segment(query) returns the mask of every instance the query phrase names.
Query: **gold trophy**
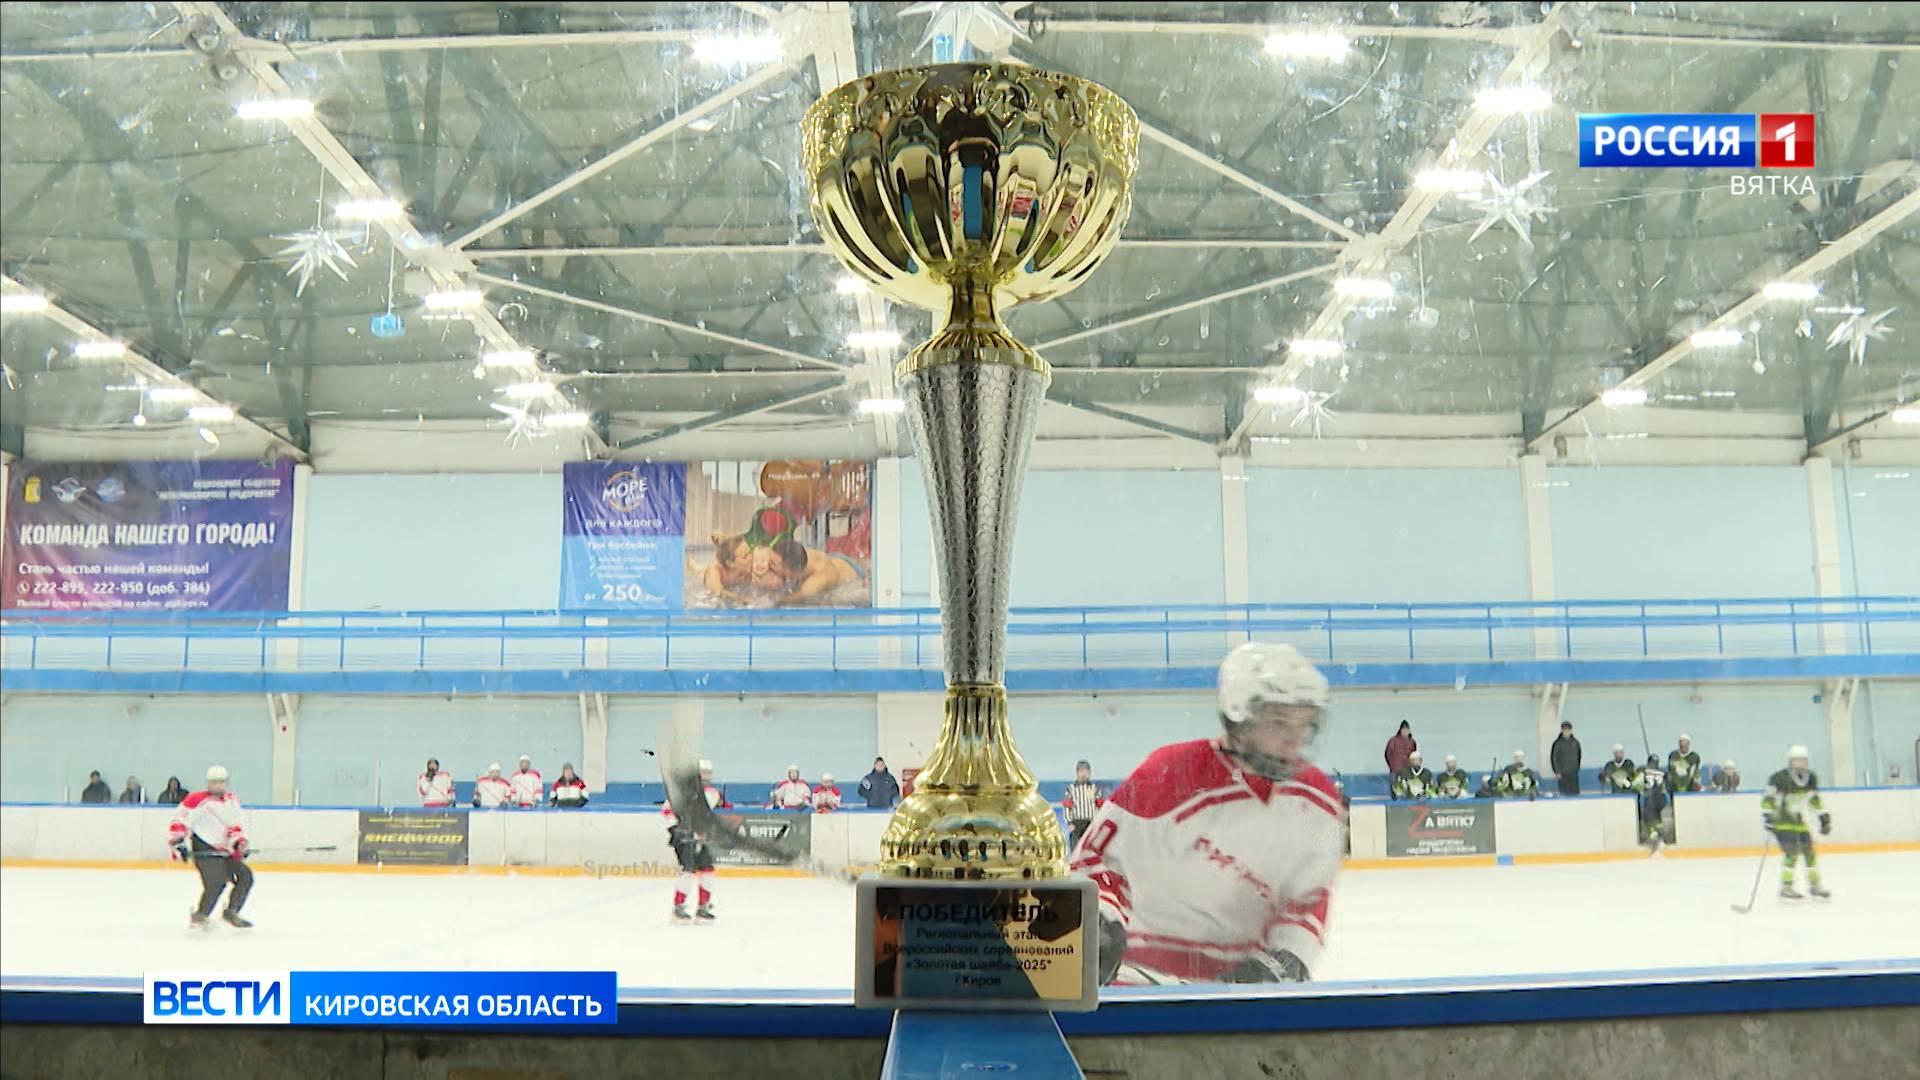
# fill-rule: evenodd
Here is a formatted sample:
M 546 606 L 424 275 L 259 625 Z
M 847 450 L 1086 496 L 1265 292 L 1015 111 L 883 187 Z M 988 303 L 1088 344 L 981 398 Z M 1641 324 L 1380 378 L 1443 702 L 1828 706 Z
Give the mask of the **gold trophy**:
M 1077 77 L 1007 64 L 953 63 L 882 72 L 843 85 L 814 103 L 803 120 L 805 171 L 818 230 L 849 271 L 889 298 L 946 314 L 945 325 L 898 364 L 896 375 L 929 497 L 941 585 L 946 694 L 940 739 L 884 834 L 879 875 L 862 882 L 862 944 L 876 950 L 860 967 L 863 1004 L 952 1005 L 932 982 L 904 976 L 915 926 L 898 912 L 933 911 L 913 898 L 950 890 L 900 884 L 960 883 L 1002 914 L 1041 914 L 1006 934 L 1007 940 L 1072 940 L 1078 953 L 1050 979 L 1027 964 L 1029 997 L 1049 1008 L 1092 1007 L 1093 979 L 1072 980 L 1065 967 L 1092 969 L 1093 941 L 1078 937 L 1078 922 L 1094 925 L 1091 882 L 1067 878 L 1063 832 L 1012 740 L 1003 678 L 1012 536 L 1022 476 L 1051 371 L 1044 359 L 1012 337 L 999 319 L 1006 306 L 1063 294 L 1085 281 L 1111 251 L 1129 215 L 1140 125 L 1133 111 L 1112 91 Z M 951 996 L 979 1007 L 1018 1007 L 1020 988 L 954 990 Z

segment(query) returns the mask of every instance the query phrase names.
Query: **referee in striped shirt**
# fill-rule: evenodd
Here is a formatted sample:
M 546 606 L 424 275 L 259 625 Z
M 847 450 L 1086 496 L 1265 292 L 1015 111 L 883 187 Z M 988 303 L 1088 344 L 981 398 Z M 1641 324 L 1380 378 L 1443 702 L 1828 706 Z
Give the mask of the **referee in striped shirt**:
M 1092 780 L 1090 763 L 1084 760 L 1077 762 L 1075 780 L 1067 786 L 1063 803 L 1070 830 L 1069 851 L 1076 849 L 1081 838 L 1104 802 L 1104 798 Z

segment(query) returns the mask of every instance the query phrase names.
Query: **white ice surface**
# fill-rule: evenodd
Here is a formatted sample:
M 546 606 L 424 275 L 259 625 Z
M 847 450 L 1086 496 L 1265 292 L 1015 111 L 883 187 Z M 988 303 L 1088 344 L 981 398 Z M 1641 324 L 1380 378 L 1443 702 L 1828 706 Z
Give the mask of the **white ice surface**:
M 259 924 L 252 930 L 189 931 L 184 924 L 199 881 L 185 869 L 87 870 L 8 868 L 0 871 L 0 972 L 8 976 L 138 977 L 145 970 L 615 969 L 624 988 L 850 989 L 852 976 L 853 891 L 840 883 L 813 879 L 719 879 L 716 892 L 720 923 L 690 926 L 669 921 L 670 879 L 458 875 L 440 876 L 276 872 L 263 865 L 247 914 Z M 1315 968 L 1319 980 L 1361 980 L 1800 963 L 1920 957 L 1920 853 L 1832 855 L 1821 859 L 1833 902 L 1779 900 L 1777 859 L 1769 862 L 1755 911 L 1742 916 L 1730 909 L 1752 886 L 1754 862 L 1748 859 L 1656 859 L 1574 865 L 1348 871 L 1335 888 L 1330 946 Z

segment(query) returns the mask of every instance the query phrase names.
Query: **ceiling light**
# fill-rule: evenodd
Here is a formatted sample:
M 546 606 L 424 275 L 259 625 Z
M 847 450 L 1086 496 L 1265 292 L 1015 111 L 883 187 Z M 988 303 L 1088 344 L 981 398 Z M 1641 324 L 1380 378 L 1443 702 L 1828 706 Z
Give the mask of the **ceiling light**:
M 423 299 L 423 306 L 431 310 L 445 310 L 475 307 L 484 302 L 485 297 L 483 291 L 470 289 L 445 290 L 427 294 Z
M 312 100 L 300 98 L 266 98 L 242 102 L 236 108 L 236 114 L 240 119 L 259 120 L 283 120 L 304 119 L 312 116 L 314 109 Z
M 1254 393 L 1255 400 L 1261 403 L 1271 405 L 1297 403 L 1305 400 L 1305 391 L 1296 386 L 1264 386 L 1256 389 Z
M 405 209 L 397 200 L 389 199 L 347 200 L 336 205 L 335 212 L 340 219 L 362 221 L 391 220 L 404 216 Z
M 863 349 L 896 347 L 902 343 L 903 337 L 899 332 L 890 330 L 863 330 L 848 334 L 847 343 L 849 347 Z
M 1701 329 L 1690 335 L 1689 341 L 1695 348 L 1719 348 L 1739 345 L 1743 339 L 1743 335 L 1738 329 Z
M 148 423 L 148 418 L 142 413 L 136 413 L 131 420 L 132 424 L 137 427 L 145 427 Z
M 1349 39 L 1342 34 L 1329 32 L 1286 31 L 1273 33 L 1264 39 L 1263 48 L 1268 55 L 1300 59 L 1340 60 L 1345 58 L 1350 48 Z
M 688 130 L 702 134 L 710 132 L 717 126 L 717 120 L 711 116 L 703 116 L 690 121 L 685 125 Z
M 863 414 L 898 414 L 905 411 L 906 404 L 903 399 L 892 397 L 870 398 L 860 401 L 858 405 L 859 412 Z
M 502 388 L 501 393 L 508 397 L 521 400 L 531 399 L 547 395 L 556 389 L 553 383 L 542 380 L 535 380 L 527 382 L 511 384 Z
M 836 283 L 836 292 L 841 295 L 860 295 L 869 291 L 868 286 L 859 278 L 849 275 L 843 275 Z
M 1344 352 L 1344 343 L 1339 340 L 1302 338 L 1289 341 L 1288 346 L 1289 353 L 1308 359 L 1312 359 L 1339 356 Z
M 524 366 L 533 366 L 536 362 L 536 357 L 533 351 L 525 349 L 511 349 L 484 353 L 481 361 L 483 366 L 490 368 Z
M 1390 300 L 1395 290 L 1390 282 L 1380 279 L 1350 278 L 1338 278 L 1334 283 L 1335 292 L 1342 296 L 1381 300 Z
M 205 423 L 223 422 L 233 420 L 236 414 L 232 407 L 224 405 L 202 405 L 188 409 L 188 418 L 194 421 Z
M 1820 292 L 1819 285 L 1810 282 L 1774 281 L 1764 286 L 1763 293 L 1765 298 L 1775 300 L 1806 301 L 1816 298 Z
M 563 411 L 545 414 L 540 423 L 548 429 L 574 429 L 587 427 L 591 422 L 591 416 L 583 411 Z
M 106 359 L 122 357 L 127 353 L 127 347 L 123 342 L 107 340 L 80 341 L 73 346 L 72 355 L 77 359 Z
M 781 57 L 781 41 L 775 34 L 716 36 L 696 39 L 693 43 L 693 56 L 703 63 L 725 66 L 735 66 L 770 63 Z
M 50 305 L 46 297 L 36 293 L 21 291 L 0 295 L 0 312 L 13 313 L 36 313 L 46 311 Z
M 1702 390 L 1699 395 L 1702 398 L 1733 398 L 1737 396 L 1737 391 L 1731 390 Z
M 1641 388 L 1616 388 L 1605 391 L 1601 396 L 1602 404 L 1613 407 L 1645 405 L 1649 398 L 1649 392 Z
M 1920 425 L 1920 406 L 1908 406 L 1894 409 L 1890 414 L 1890 418 L 1895 424 L 1912 425 Z
M 1475 97 L 1475 107 L 1483 111 L 1501 114 L 1539 112 L 1552 106 L 1552 97 L 1544 88 L 1530 85 L 1491 87 L 1481 90 Z
M 1479 193 L 1485 185 L 1485 173 L 1475 170 L 1440 168 L 1429 168 L 1421 171 L 1413 178 L 1416 189 L 1438 191 L 1457 194 Z
M 198 400 L 201 395 L 195 388 L 184 386 L 157 386 L 148 388 L 145 394 L 149 400 L 158 403 L 185 403 Z

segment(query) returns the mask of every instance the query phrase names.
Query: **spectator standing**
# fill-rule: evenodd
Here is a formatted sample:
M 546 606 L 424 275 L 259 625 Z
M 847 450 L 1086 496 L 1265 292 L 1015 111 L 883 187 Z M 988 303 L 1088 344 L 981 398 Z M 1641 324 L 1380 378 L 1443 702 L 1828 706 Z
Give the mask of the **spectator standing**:
M 820 783 L 814 787 L 811 797 L 813 810 L 817 813 L 828 813 L 839 809 L 842 801 L 842 795 L 831 773 L 823 773 Z
M 121 804 L 141 804 L 145 802 L 144 790 L 137 777 L 129 776 L 126 782 L 126 786 L 120 794 L 117 801 Z
M 1580 784 L 1579 775 L 1582 757 L 1581 745 L 1573 733 L 1573 724 L 1563 721 L 1560 726 L 1560 733 L 1550 749 L 1550 767 L 1558 782 L 1558 792 L 1562 795 L 1580 795 Z
M 453 805 L 455 798 L 454 782 L 451 774 L 441 768 L 437 759 L 429 758 L 417 781 L 417 788 L 423 808 L 448 808 Z
M 1683 734 L 1678 738 L 1678 747 L 1668 755 L 1666 774 L 1667 787 L 1671 793 L 1701 791 L 1701 756 L 1691 748 L 1690 736 Z
M 1406 767 L 1410 755 L 1418 749 L 1418 744 L 1411 732 L 1410 724 L 1404 719 L 1400 724 L 1396 734 L 1389 739 L 1385 746 L 1384 757 L 1390 777 L 1397 777 Z
M 510 781 L 513 794 L 513 805 L 519 808 L 526 809 L 535 808 L 541 804 L 544 792 L 544 783 L 542 775 L 532 767 L 530 758 L 526 755 L 521 755 L 518 760 L 518 769 Z
M 885 759 L 876 757 L 872 770 L 861 780 L 858 790 L 869 808 L 886 808 L 894 806 L 900 798 L 900 788 L 896 779 L 889 771 Z
M 501 775 L 501 766 L 496 762 L 489 766 L 489 770 L 476 781 L 472 801 L 473 806 L 486 809 L 497 809 L 510 805 L 513 797 L 513 789 L 511 783 Z
M 1396 800 L 1424 801 L 1434 789 L 1434 777 L 1431 771 L 1423 766 L 1423 756 L 1417 749 L 1409 756 L 1407 766 L 1392 779 L 1392 795 Z
M 1499 773 L 1494 782 L 1495 795 L 1503 798 L 1526 798 L 1530 800 L 1537 796 L 1538 776 L 1527 766 L 1524 750 L 1516 750 L 1513 755 L 1513 762 Z
M 1444 758 L 1444 771 L 1436 778 L 1435 785 L 1438 796 L 1447 799 L 1461 799 L 1469 797 L 1472 782 L 1470 776 L 1458 767 L 1457 756 L 1450 754 Z
M 1625 794 L 1637 791 L 1639 768 L 1626 756 L 1623 744 L 1615 743 L 1612 747 L 1612 758 L 1601 766 L 1599 777 L 1602 792 L 1609 794 Z
M 1735 760 L 1727 760 L 1722 765 L 1713 782 L 1713 789 L 1720 793 L 1731 793 L 1739 790 L 1741 779 Z
M 1069 851 L 1076 849 L 1080 839 L 1104 803 L 1104 799 L 1097 786 L 1092 780 L 1090 762 L 1083 760 L 1076 763 L 1075 778 L 1067 787 L 1064 794 L 1063 803 L 1069 827 Z
M 560 774 L 551 789 L 550 803 L 553 807 L 561 809 L 578 809 L 587 805 L 588 799 L 585 781 L 575 773 L 571 763 L 564 763 Z
M 170 776 L 165 786 L 156 799 L 156 804 L 177 806 L 186 797 L 187 793 L 177 776 Z
M 800 776 L 800 771 L 797 765 L 790 765 L 787 770 L 785 779 L 776 784 L 770 792 L 768 804 L 770 808 L 785 810 L 803 810 L 811 808 L 811 788 Z
M 89 777 L 89 782 L 82 791 L 80 801 L 84 804 L 109 804 L 113 802 L 113 794 L 110 788 L 104 781 L 99 771 L 91 771 Z

